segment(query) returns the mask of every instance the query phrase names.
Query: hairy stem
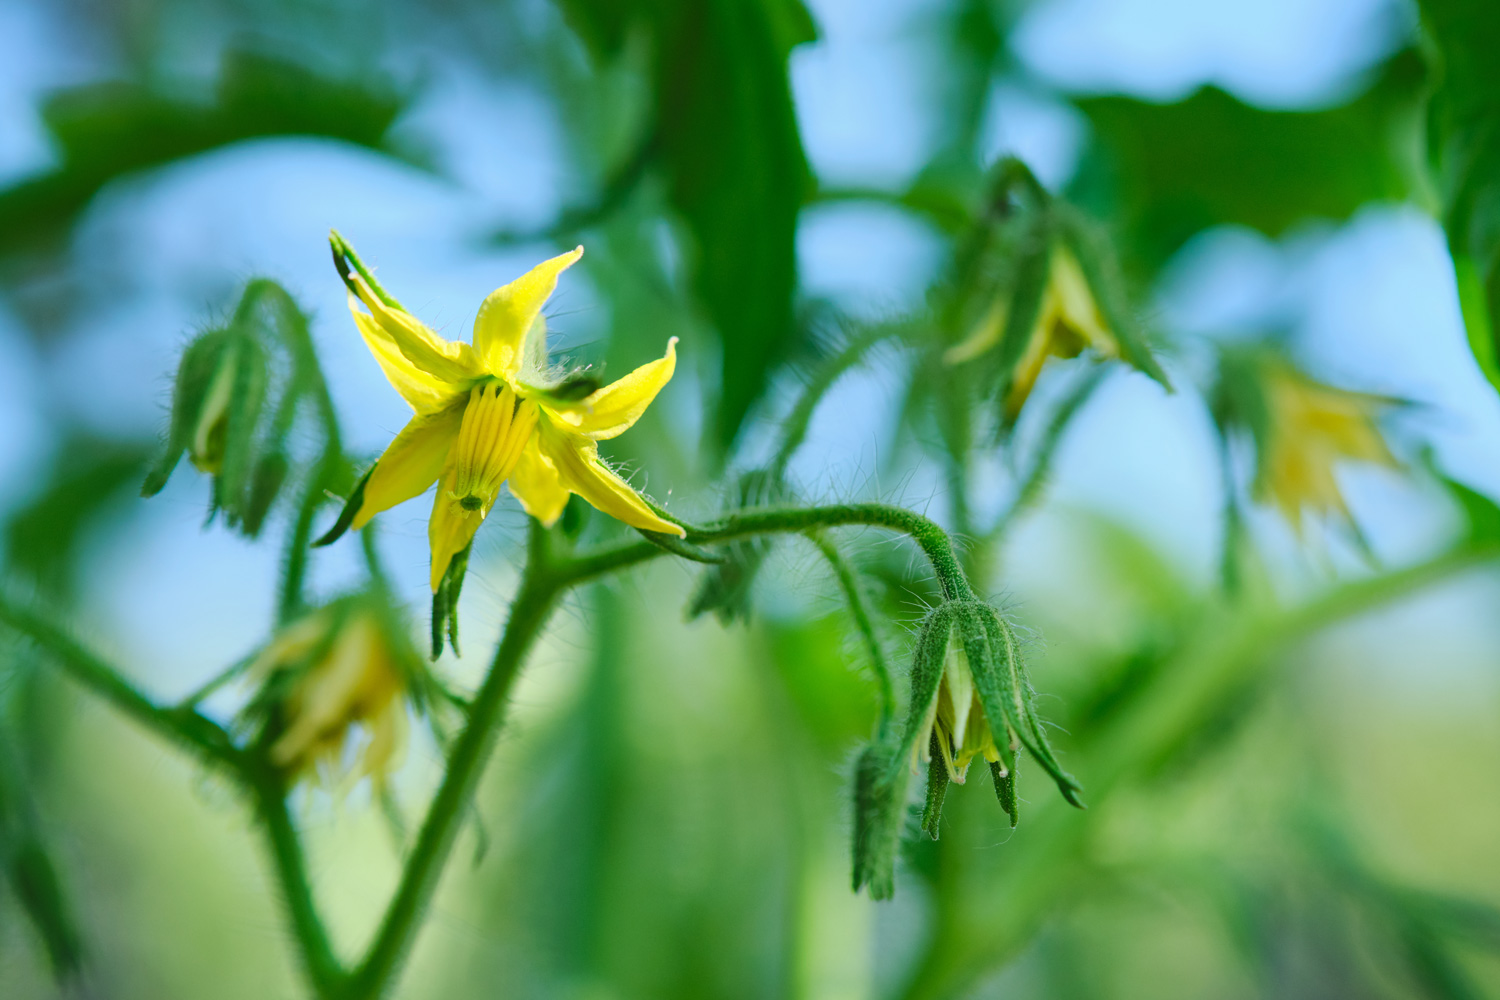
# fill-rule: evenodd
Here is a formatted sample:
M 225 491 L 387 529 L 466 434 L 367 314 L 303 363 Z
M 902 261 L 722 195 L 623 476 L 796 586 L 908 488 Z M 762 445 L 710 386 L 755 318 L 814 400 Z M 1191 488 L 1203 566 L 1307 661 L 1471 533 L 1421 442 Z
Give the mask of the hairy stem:
M 37 614 L 0 598 L 0 622 L 33 640 L 53 656 L 67 675 L 140 724 L 212 765 L 234 769 L 238 767 L 239 752 L 221 726 L 191 708 L 171 709 L 156 704 L 114 668 L 78 643 L 61 629 Z
M 873 621 L 868 604 L 855 571 L 836 545 L 822 532 L 809 532 L 808 536 L 830 565 L 844 594 L 857 629 L 866 646 L 877 685 L 880 705 L 879 732 L 882 737 L 887 733 L 896 715 L 897 705 L 892 671 Z
M 529 650 L 549 618 L 561 588 L 561 581 L 550 574 L 545 563 L 545 541 L 536 539 L 541 531 L 533 522 L 531 556 L 519 591 L 511 605 L 509 619 L 485 680 L 470 704 L 466 726 L 451 744 L 445 776 L 430 805 L 398 887 L 364 961 L 354 973 L 346 996 L 351 1000 L 379 997 L 408 953 L 423 911 L 435 890 L 457 834 L 459 822 L 470 806 L 480 773 L 492 751 L 512 686 Z

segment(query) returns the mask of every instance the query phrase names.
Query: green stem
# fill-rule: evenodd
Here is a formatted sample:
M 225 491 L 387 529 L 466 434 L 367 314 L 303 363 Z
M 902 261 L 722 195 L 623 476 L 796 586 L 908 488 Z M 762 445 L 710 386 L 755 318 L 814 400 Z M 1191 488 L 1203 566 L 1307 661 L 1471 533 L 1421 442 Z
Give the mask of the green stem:
M 830 565 L 843 591 L 857 629 L 866 645 L 877 684 L 880 704 L 878 731 L 881 737 L 887 733 L 896 715 L 897 705 L 893 675 L 856 573 L 837 546 L 821 532 L 809 532 L 808 536 Z
M 856 525 L 886 528 L 909 535 L 923 551 L 933 569 L 945 600 L 973 600 L 974 594 L 946 531 L 924 516 L 897 506 L 878 503 L 860 503 L 801 508 L 770 508 L 732 513 L 703 528 L 689 528 L 686 541 L 696 544 L 712 544 L 757 534 L 802 533 L 823 528 Z M 634 542 L 603 549 L 564 561 L 556 571 L 572 585 L 643 562 L 663 554 L 659 548 L 647 542 Z
M 215 766 L 237 769 L 239 762 L 239 752 L 221 726 L 192 709 L 170 709 L 156 704 L 116 670 L 75 641 L 62 630 L 39 615 L 5 600 L 0 600 L 0 622 L 27 636 L 54 656 L 66 674 L 142 725 Z
M 510 691 L 528 651 L 550 616 L 564 582 L 549 572 L 545 562 L 546 547 L 539 528 L 533 527 L 530 559 L 520 588 L 510 607 L 509 620 L 483 684 L 471 702 L 466 725 L 451 745 L 445 776 L 430 805 L 395 894 L 365 958 L 351 978 L 346 998 L 354 1000 L 379 997 L 407 954 L 416 931 L 419 918 L 431 898 L 454 843 L 460 820 L 472 801 L 478 778 L 495 742 Z
M 240 772 L 253 798 L 278 881 L 283 905 L 299 946 L 304 971 L 319 996 L 332 998 L 340 996 L 348 975 L 334 953 L 322 920 L 318 913 L 308 875 L 302 842 L 292 820 L 286 801 L 288 791 L 283 775 L 261 756 L 247 757 Z

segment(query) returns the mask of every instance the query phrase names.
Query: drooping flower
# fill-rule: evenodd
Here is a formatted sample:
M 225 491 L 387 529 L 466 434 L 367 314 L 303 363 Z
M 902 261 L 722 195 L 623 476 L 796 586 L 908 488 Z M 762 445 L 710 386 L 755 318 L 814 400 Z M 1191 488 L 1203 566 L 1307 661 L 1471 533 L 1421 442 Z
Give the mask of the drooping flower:
M 1013 420 L 1024 405 L 1049 357 L 1073 358 L 1090 348 L 1104 358 L 1119 358 L 1122 352 L 1119 339 L 1106 322 L 1076 255 L 1065 244 L 1057 243 L 1047 258 L 1047 275 L 1038 312 L 1011 371 L 1004 405 L 1007 418 Z M 950 365 L 971 361 L 998 346 L 1005 334 L 1012 309 L 1011 299 L 1004 295 L 996 297 L 966 338 L 946 351 L 943 359 Z
M 416 413 L 369 473 L 340 522 L 358 529 L 380 512 L 438 485 L 429 527 L 432 589 L 436 594 L 455 556 L 466 550 L 506 483 L 528 514 L 549 527 L 559 518 L 570 494 L 576 494 L 601 511 L 637 528 L 682 537 L 685 530 L 662 517 L 599 457 L 597 442 L 618 436 L 634 424 L 674 373 L 676 339 L 669 341 L 665 355 L 602 388 L 548 369 L 542 308 L 562 272 L 582 257 L 582 247 L 548 260 L 487 296 L 474 323 L 473 344 L 447 341 L 416 319 L 380 288 L 340 236 L 332 234 L 335 261 L 350 291 L 350 309 L 363 339 L 389 380 Z
M 1360 461 L 1395 467 L 1399 465 L 1380 432 L 1376 418 L 1394 402 L 1384 397 L 1341 389 L 1315 380 L 1280 358 L 1264 360 L 1261 369 L 1263 424 L 1256 435 L 1257 467 L 1253 490 L 1258 501 L 1275 503 L 1292 527 L 1300 533 L 1306 510 L 1320 516 L 1334 514 L 1349 522 L 1350 514 L 1335 475 L 1335 466 L 1344 461 Z
M 274 729 L 269 747 L 270 761 L 294 779 L 320 774 L 333 778 L 349 772 L 355 778 L 366 776 L 381 784 L 398 763 L 406 728 L 407 694 L 413 689 L 405 665 L 414 659 L 401 654 L 375 608 L 360 600 L 346 600 L 317 609 L 281 630 L 250 665 L 249 675 L 261 683 L 261 692 L 252 710 L 265 716 Z

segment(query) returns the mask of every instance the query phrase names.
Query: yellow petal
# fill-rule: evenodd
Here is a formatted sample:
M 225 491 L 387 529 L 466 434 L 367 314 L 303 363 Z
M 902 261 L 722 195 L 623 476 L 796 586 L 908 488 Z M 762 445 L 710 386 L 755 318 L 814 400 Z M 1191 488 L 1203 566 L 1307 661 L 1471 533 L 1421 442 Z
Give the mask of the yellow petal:
M 531 435 L 509 480 L 509 487 L 527 513 L 549 528 L 560 518 L 571 492 L 562 485 L 558 470 L 553 461 L 541 452 L 537 435 Z
M 405 311 L 387 305 L 369 287 L 362 277 L 356 274 L 351 276 L 360 300 L 369 310 L 370 317 L 403 359 L 421 375 L 451 387 L 463 384 L 480 373 L 472 348 L 468 344 L 446 340 Z
M 474 327 L 474 347 L 487 372 L 512 381 L 521 368 L 528 334 L 539 317 L 542 307 L 555 289 L 559 274 L 582 257 L 583 249 L 580 245 L 572 251 L 544 261 L 519 278 L 497 289 L 488 296 L 480 308 Z
M 1006 411 L 1009 418 L 1014 420 L 1031 393 L 1050 352 L 1052 328 L 1058 317 L 1058 305 L 1056 297 L 1049 291 L 1044 295 L 1039 315 L 1030 335 L 1024 352 L 1013 371 L 1006 401 Z
M 1050 263 L 1049 290 L 1055 298 L 1060 321 L 1078 333 L 1086 344 L 1105 356 L 1113 357 L 1118 355 L 1118 343 L 1104 322 L 1081 266 L 1072 252 L 1063 246 L 1053 251 Z
M 372 316 L 359 308 L 358 300 L 351 294 L 349 300 L 350 309 L 363 340 L 391 384 L 408 404 L 417 412 L 428 412 L 443 407 L 455 392 L 454 388 L 418 368 L 403 355 L 392 339 Z
M 634 527 L 683 537 L 686 533 L 684 529 L 657 516 L 629 484 L 606 466 L 599 457 L 596 444 L 586 439 L 567 436 L 544 420 L 540 424 L 542 453 L 552 460 L 559 472 L 562 485 L 580 496 L 597 509 Z
M 484 516 L 479 510 L 463 507 L 454 492 L 454 474 L 450 466 L 440 483 L 429 524 L 429 538 L 431 549 L 431 561 L 430 582 L 432 591 L 436 593 L 453 557 L 471 542 Z
M 675 369 L 675 345 L 678 338 L 672 337 L 663 358 L 639 367 L 626 376 L 596 391 L 577 403 L 548 408 L 551 415 L 571 432 L 596 441 L 614 438 L 632 426 L 671 378 Z
M 418 413 L 390 444 L 373 469 L 365 485 L 362 504 L 353 521 L 354 530 L 362 528 L 377 514 L 422 493 L 439 478 L 461 425 L 464 405 L 452 405 L 432 413 Z
M 943 356 L 944 364 L 955 365 L 977 358 L 998 344 L 1004 331 L 1009 311 L 1008 301 L 1001 295 L 993 303 L 966 338 L 948 349 Z

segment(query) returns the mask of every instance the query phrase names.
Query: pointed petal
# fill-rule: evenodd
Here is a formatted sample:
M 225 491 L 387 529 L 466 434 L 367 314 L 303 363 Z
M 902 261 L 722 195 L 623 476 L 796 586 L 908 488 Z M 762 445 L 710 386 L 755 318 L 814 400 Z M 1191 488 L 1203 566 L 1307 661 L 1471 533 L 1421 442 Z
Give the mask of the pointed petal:
M 533 434 L 522 452 L 509 480 L 510 489 L 527 513 L 549 528 L 557 522 L 571 493 L 562 483 L 555 463 L 541 452 L 537 435 Z
M 675 345 L 678 339 L 674 336 L 669 342 L 665 355 L 658 360 L 639 367 L 629 374 L 591 394 L 576 404 L 565 404 L 555 408 L 548 403 L 549 412 L 571 432 L 596 441 L 614 438 L 632 426 L 671 378 L 675 370 Z
M 449 565 L 454 556 L 471 542 L 484 516 L 479 510 L 468 510 L 461 506 L 454 491 L 456 475 L 451 461 L 440 482 L 429 524 L 429 538 L 431 549 L 431 566 L 430 583 L 433 593 L 437 592 Z
M 580 245 L 572 251 L 544 261 L 516 280 L 495 290 L 484 301 L 475 322 L 474 347 L 486 370 L 508 380 L 513 380 L 523 364 L 527 337 L 547 300 L 555 289 L 559 274 L 582 257 L 583 249 Z
M 457 386 L 480 374 L 473 349 L 466 343 L 447 341 L 404 310 L 393 308 L 382 301 L 357 273 L 352 279 L 360 300 L 369 311 L 369 317 L 402 359 L 421 376 L 448 386 Z M 351 301 L 351 310 L 359 312 Z
M 373 468 L 364 488 L 362 503 L 352 525 L 358 531 L 377 514 L 422 493 L 439 478 L 460 428 L 465 406 L 453 405 L 439 411 L 415 416 L 391 443 Z
M 400 351 L 374 318 L 359 308 L 357 299 L 352 294 L 349 298 L 350 309 L 363 340 L 391 384 L 408 404 L 418 413 L 441 408 L 454 392 L 449 386 L 413 365 Z
M 657 516 L 634 489 L 624 480 L 605 465 L 599 457 L 596 444 L 586 439 L 570 437 L 543 421 L 538 427 L 545 425 L 541 438 L 542 453 L 552 460 L 560 475 L 560 482 L 600 511 L 637 528 L 684 537 L 686 533 L 683 528 Z

